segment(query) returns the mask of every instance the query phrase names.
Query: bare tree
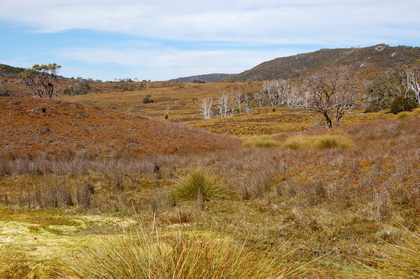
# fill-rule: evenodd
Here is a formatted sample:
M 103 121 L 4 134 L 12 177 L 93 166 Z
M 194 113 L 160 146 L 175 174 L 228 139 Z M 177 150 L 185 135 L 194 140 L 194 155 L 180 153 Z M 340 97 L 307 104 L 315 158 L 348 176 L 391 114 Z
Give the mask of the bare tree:
M 244 109 L 245 113 L 250 113 L 251 111 L 251 102 L 253 98 L 252 93 L 247 93 L 249 94 L 244 94 L 243 97 L 244 103 L 245 105 Z
M 321 113 L 324 117 L 329 128 L 333 127 L 332 119 L 335 118 L 335 122 L 336 126 L 339 126 L 339 121 L 346 113 L 350 111 L 354 104 L 354 88 L 350 80 L 350 69 L 346 65 L 333 68 L 326 68 L 322 71 L 310 75 L 306 82 L 307 90 L 309 98 L 308 107 L 311 110 Z
M 264 103 L 268 104 L 270 106 L 281 106 L 285 104 L 286 104 L 290 90 L 290 83 L 286 80 L 281 79 L 281 80 L 264 81 L 262 89 L 260 92 L 260 97 Z
M 53 98 L 56 94 L 58 88 L 57 83 L 57 75 L 58 71 L 61 66 L 54 63 L 52 64 L 44 65 L 40 65 L 36 64 L 29 68 L 25 69 L 20 75 L 22 79 L 24 84 L 30 88 L 34 93 L 35 96 L 42 98 Z
M 222 96 L 218 98 L 218 105 L 217 105 L 219 109 L 219 116 L 222 117 L 227 117 L 227 113 L 229 109 L 229 94 L 223 94 Z
M 240 113 L 242 112 L 242 108 L 241 103 L 242 103 L 243 95 L 242 91 L 238 90 L 239 91 L 233 92 L 233 94 L 234 100 L 237 105 L 238 112 Z
M 207 98 L 203 99 L 200 105 L 200 110 L 202 113 L 204 117 L 204 119 L 210 119 L 213 113 L 212 114 L 213 99 L 211 98 Z

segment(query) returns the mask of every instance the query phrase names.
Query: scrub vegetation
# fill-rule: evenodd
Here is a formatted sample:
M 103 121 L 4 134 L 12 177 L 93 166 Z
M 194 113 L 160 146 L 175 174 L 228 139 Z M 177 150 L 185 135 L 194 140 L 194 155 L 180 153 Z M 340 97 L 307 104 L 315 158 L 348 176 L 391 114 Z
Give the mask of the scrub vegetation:
M 171 81 L 159 82 L 123 80 L 111 82 L 57 78 L 57 98 L 32 98 L 32 93 L 23 87 L 16 75 L 26 70 L 3 67 L 9 74 L 1 79 L 0 127 L 0 278 L 419 278 L 420 228 L 420 115 L 418 105 L 418 63 L 401 65 L 401 50 L 414 55 L 419 49 L 390 48 L 382 44 L 367 50 L 379 66 L 365 65 L 361 50 L 333 51 L 349 64 L 357 53 L 358 68 L 346 68 L 346 82 L 340 85 L 327 73 L 343 74 L 335 64 L 322 74 L 323 65 L 314 65 L 310 73 L 303 73 L 306 54 L 297 57 L 302 66 L 298 76 L 283 80 L 222 81 L 211 83 L 198 82 L 184 83 Z M 381 52 L 393 57 L 392 65 L 382 63 Z M 282 68 L 292 60 L 273 60 Z M 329 51 L 315 52 L 325 61 Z M 254 69 L 259 76 L 267 69 L 261 66 Z

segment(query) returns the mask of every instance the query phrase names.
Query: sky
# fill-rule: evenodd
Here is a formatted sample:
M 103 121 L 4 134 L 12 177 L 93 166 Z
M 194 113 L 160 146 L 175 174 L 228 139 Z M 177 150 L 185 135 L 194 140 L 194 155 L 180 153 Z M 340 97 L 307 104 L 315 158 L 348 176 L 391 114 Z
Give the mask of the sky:
M 216 73 L 240 73 L 268 60 L 328 48 L 364 47 L 384 43 L 390 45 L 420 46 L 420 1 L 416 0 L 314 0 L 276 0 L 155 0 L 151 1 L 141 0 L 5 0 L 0 2 L 0 63 L 18 67 L 28 68 L 35 64 L 57 63 L 61 65 L 60 74 L 67 77 L 79 77 L 97 79 L 104 81 L 129 78 L 133 79 L 159 81 L 194 75 Z

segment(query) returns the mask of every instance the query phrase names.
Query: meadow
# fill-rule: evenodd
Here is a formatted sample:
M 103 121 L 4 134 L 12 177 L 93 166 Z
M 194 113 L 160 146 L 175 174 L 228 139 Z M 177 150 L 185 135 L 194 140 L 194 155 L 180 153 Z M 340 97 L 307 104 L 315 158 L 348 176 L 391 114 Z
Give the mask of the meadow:
M 365 114 L 358 111 L 343 118 L 341 127 L 327 129 L 318 115 L 305 111 L 282 108 L 255 108 L 251 113 L 241 113 L 231 117 L 202 120 L 197 103 L 204 97 L 216 97 L 233 90 L 254 91 L 261 86 L 257 83 L 167 84 L 122 91 L 112 87 L 99 89 L 98 93 L 74 96 L 59 96 L 58 100 L 28 105 L 25 99 L 4 98 L 15 104 L 2 108 L 10 113 L 1 120 L 3 132 L 9 129 L 17 143 L 13 146 L 3 141 L 0 159 L 0 278 L 418 278 L 420 274 L 420 149 L 419 144 L 420 109 L 395 116 L 384 112 Z M 146 125 L 154 125 L 156 131 L 170 130 L 178 149 L 157 148 L 159 140 L 145 141 L 142 150 L 132 139 L 146 131 Z M 42 144 L 38 146 L 23 144 L 35 127 Z M 81 136 L 62 133 L 76 124 Z M 24 117 L 7 123 L 17 111 L 30 113 Z M 155 102 L 146 104 L 141 101 L 149 94 Z M 205 148 L 199 144 L 204 138 L 213 148 Z M 151 117 L 159 118 L 161 122 L 147 122 Z M 96 135 L 99 140 L 97 144 L 88 140 Z M 169 104 L 169 119 L 163 120 Z M 188 149 L 181 146 L 182 141 L 188 141 Z M 196 127 L 209 131 L 202 135 Z M 58 151 L 64 146 L 68 147 L 64 154 Z M 159 130 L 157 123 L 168 126 Z M 36 109 L 46 107 L 46 114 Z M 67 123 L 62 127 L 54 129 L 60 123 Z M 147 123 L 137 130 L 134 126 Z M 185 127 L 179 122 L 196 128 Z M 189 141 L 196 134 L 195 140 Z

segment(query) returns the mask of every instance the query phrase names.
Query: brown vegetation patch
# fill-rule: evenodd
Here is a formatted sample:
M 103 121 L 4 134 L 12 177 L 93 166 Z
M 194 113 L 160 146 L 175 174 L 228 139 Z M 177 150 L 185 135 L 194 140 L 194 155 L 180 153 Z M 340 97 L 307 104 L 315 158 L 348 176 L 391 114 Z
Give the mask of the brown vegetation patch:
M 239 141 L 208 132 L 177 124 L 165 122 L 146 117 L 130 115 L 71 102 L 30 98 L 26 97 L 2 98 L 1 107 L 0 126 L 2 133 L 0 144 L 3 156 L 47 154 L 61 157 L 71 156 L 77 153 L 86 153 L 92 156 L 105 156 L 119 154 L 148 154 L 155 153 L 194 152 L 208 150 L 230 148 L 241 145 Z

